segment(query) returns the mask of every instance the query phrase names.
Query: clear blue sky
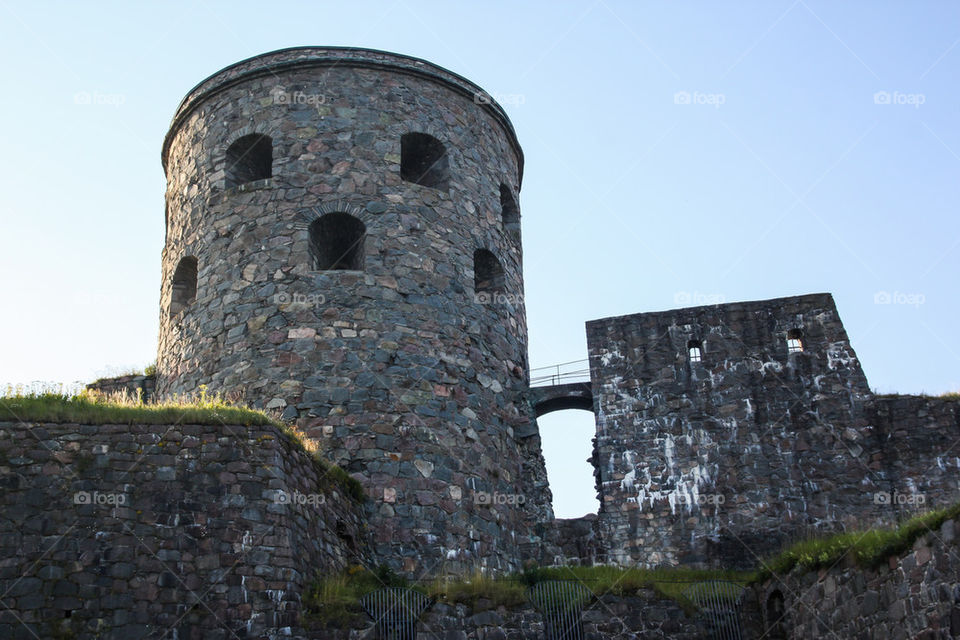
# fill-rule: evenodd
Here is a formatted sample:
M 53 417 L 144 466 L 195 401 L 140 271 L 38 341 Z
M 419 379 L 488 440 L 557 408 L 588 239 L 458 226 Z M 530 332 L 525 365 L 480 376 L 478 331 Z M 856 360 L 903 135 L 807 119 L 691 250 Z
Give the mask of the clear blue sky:
M 960 182 L 960 4 L 952 2 L 615 2 L 385 2 L 223 3 L 0 3 L 0 52 L 3 56 L 0 270 L 4 312 L 0 316 L 0 381 L 87 380 L 155 360 L 165 181 L 159 161 L 162 138 L 180 99 L 193 84 L 228 64 L 269 50 L 300 45 L 342 45 L 385 49 L 424 58 L 468 77 L 505 102 L 527 156 L 521 201 L 532 366 L 585 358 L 585 320 L 683 306 L 686 301 L 745 300 L 831 291 L 872 387 L 881 391 L 940 393 L 960 389 L 960 345 L 957 340 Z M 595 508 L 590 470 L 585 464 L 593 419 L 586 412 L 565 412 L 541 420 L 559 515 L 577 515 Z M 892 304 L 875 304 L 879 292 L 890 293 Z

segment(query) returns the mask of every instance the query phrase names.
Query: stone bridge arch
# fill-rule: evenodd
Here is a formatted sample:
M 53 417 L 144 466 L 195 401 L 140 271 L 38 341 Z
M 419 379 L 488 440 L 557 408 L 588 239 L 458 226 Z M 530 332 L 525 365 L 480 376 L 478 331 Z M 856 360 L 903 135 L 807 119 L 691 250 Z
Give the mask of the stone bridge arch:
M 529 398 L 537 418 L 552 412 L 569 409 L 580 409 L 593 412 L 593 396 L 590 382 L 577 382 L 573 383 L 535 387 L 531 388 Z

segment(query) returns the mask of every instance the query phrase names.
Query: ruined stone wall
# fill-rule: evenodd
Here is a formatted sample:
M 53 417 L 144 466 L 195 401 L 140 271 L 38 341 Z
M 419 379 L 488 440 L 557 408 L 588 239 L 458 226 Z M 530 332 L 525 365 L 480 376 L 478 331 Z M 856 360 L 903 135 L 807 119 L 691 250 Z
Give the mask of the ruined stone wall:
M 871 463 L 871 470 L 885 478 L 877 501 L 885 505 L 885 510 L 891 520 L 900 520 L 921 511 L 948 506 L 960 501 L 960 400 L 934 397 L 889 395 L 875 397 L 867 406 L 867 416 L 882 444 L 882 456 Z
M 158 366 L 158 392 L 191 392 L 204 383 L 213 392 L 242 395 L 255 406 L 277 410 L 321 442 L 329 458 L 363 479 L 372 500 L 369 510 L 377 556 L 408 574 L 518 568 L 520 556 L 537 547 L 545 524 L 552 516 L 538 440 L 526 399 L 527 340 L 519 227 L 502 216 L 501 185 L 516 199 L 522 175 L 522 154 L 504 112 L 469 81 L 421 60 L 361 49 L 301 48 L 262 55 L 226 69 L 200 84 L 182 103 L 163 148 L 167 180 L 167 240 L 164 250 Z M 310 257 L 309 225 L 320 217 L 339 212 L 351 214 L 365 226 L 362 270 L 316 271 Z M 445 144 L 450 173 L 448 188 L 434 188 L 401 179 L 401 136 L 411 132 L 427 133 Z M 242 135 L 270 135 L 273 150 L 272 177 L 225 190 L 226 148 Z M 503 266 L 502 296 L 475 297 L 474 251 L 489 250 Z M 198 259 L 196 299 L 183 310 L 171 305 L 175 267 L 185 255 Z
M 938 530 L 919 538 L 911 549 L 875 569 L 850 567 L 845 562 L 826 570 L 807 572 L 797 570 L 756 587 L 757 596 L 763 604 L 765 638 L 772 640 L 830 638 L 860 638 L 902 640 L 909 638 L 943 639 L 960 637 L 960 549 L 957 538 L 960 523 L 950 519 Z
M 144 402 L 148 402 L 155 397 L 156 387 L 156 375 L 127 375 L 117 377 L 100 379 L 85 386 L 88 389 L 97 391 L 107 395 L 120 394 L 132 399 L 139 399 Z
M 709 306 L 596 320 L 587 324 L 592 383 L 598 422 L 594 459 L 601 502 L 599 521 L 600 539 L 611 561 L 633 565 L 687 564 L 753 567 L 758 558 L 800 535 L 884 520 L 884 507 L 874 503 L 874 495 L 888 484 L 879 462 L 882 443 L 866 418 L 864 404 L 872 396 L 829 294 L 817 294 L 774 300 Z M 788 333 L 800 330 L 803 352 L 788 353 Z M 701 362 L 691 361 L 689 345 L 699 343 Z
M 119 638 L 176 637 L 183 639 L 253 637 L 275 634 L 299 620 L 301 594 L 317 570 L 333 571 L 350 564 L 369 562 L 362 510 L 303 450 L 274 426 L 21 424 L 0 422 L 0 591 L 5 609 L 0 615 L 0 638 Z

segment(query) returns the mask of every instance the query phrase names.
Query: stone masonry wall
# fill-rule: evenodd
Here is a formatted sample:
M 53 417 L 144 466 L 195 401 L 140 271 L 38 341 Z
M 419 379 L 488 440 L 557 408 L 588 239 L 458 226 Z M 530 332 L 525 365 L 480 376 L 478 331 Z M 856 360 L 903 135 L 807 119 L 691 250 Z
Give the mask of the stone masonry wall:
M 547 566 L 581 565 L 591 566 L 608 555 L 601 547 L 601 542 L 597 533 L 597 517 L 594 513 L 579 518 L 565 519 L 557 519 L 553 521 L 541 563 Z
M 756 589 L 757 595 L 764 604 L 765 638 L 772 640 L 790 639 L 851 638 L 886 640 L 928 640 L 960 637 L 960 550 L 957 538 L 960 521 L 946 521 L 940 529 L 918 539 L 913 548 L 875 569 L 861 569 L 842 565 L 815 572 L 794 572 L 780 579 L 773 579 Z
M 883 506 L 874 504 L 874 495 L 889 483 L 876 465 L 882 444 L 865 416 L 864 404 L 872 396 L 829 294 L 691 308 L 599 320 L 587 323 L 592 385 L 599 420 L 594 456 L 600 502 L 599 523 L 602 544 L 612 562 L 645 565 L 681 564 L 747 567 L 798 535 L 883 520 Z M 788 353 L 788 332 L 802 331 L 803 352 Z M 689 344 L 700 343 L 702 361 L 691 362 Z
M 0 423 L 0 600 L 0 638 L 54 637 L 124 639 L 163 637 L 190 639 L 272 637 L 299 620 L 300 595 L 317 570 L 332 570 L 367 560 L 366 531 L 359 506 L 323 474 L 313 459 L 274 426 L 24 424 L 4 422 Z
M 882 475 L 886 482 L 878 498 L 883 502 L 891 520 L 903 519 L 917 512 L 951 505 L 960 500 L 960 400 L 933 397 L 892 395 L 877 397 L 868 404 L 867 413 L 870 423 L 876 429 L 878 438 L 882 443 L 882 456 L 871 463 L 871 471 Z
M 108 395 L 117 393 L 124 394 L 133 399 L 139 398 L 146 403 L 155 397 L 156 385 L 156 375 L 127 375 L 117 377 L 100 379 L 85 386 L 88 389 L 98 391 Z
M 527 400 L 527 340 L 519 228 L 503 221 L 500 185 L 517 199 L 523 158 L 506 115 L 471 82 L 420 60 L 370 50 L 309 47 L 271 53 L 231 66 L 197 86 L 180 107 L 163 148 L 167 180 L 167 240 L 164 248 L 158 357 L 158 393 L 191 392 L 200 385 L 278 412 L 321 442 L 328 457 L 363 480 L 371 499 L 367 512 L 374 532 L 374 552 L 384 562 L 415 577 L 436 573 L 468 572 L 477 567 L 506 571 L 520 568 L 521 557 L 536 550 L 552 514 L 535 425 Z M 320 217 L 340 212 L 352 215 L 365 226 L 362 270 L 314 270 L 308 226 Z M 449 187 L 441 190 L 401 179 L 401 136 L 411 132 L 427 133 L 444 143 L 449 164 Z M 226 148 L 239 137 L 254 133 L 270 136 L 273 145 L 272 177 L 225 190 Z M 504 268 L 501 296 L 475 297 L 474 251 L 489 250 Z M 183 257 L 197 258 L 197 298 L 182 309 L 171 306 L 174 270 Z

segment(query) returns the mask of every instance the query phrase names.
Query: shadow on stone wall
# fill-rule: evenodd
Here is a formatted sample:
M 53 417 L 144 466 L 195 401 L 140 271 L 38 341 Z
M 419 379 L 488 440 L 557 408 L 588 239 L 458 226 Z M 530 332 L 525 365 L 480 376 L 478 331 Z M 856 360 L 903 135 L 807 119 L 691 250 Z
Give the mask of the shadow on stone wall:
M 317 570 L 334 570 L 366 560 L 366 531 L 360 506 L 324 474 L 324 469 L 276 426 L 125 425 L 29 424 L 0 422 L 0 559 L 0 592 L 4 609 L 0 616 L 0 637 L 143 638 L 171 634 L 180 638 L 257 637 L 297 623 L 300 612 L 300 596 Z
M 819 571 L 795 570 L 786 576 L 771 579 L 754 588 L 754 598 L 763 615 L 765 639 L 795 639 L 819 637 L 846 638 L 960 638 L 960 552 L 957 535 L 960 525 L 957 520 L 948 520 L 940 528 L 919 538 L 910 550 L 889 558 L 887 564 L 874 568 L 856 568 L 847 562 Z

